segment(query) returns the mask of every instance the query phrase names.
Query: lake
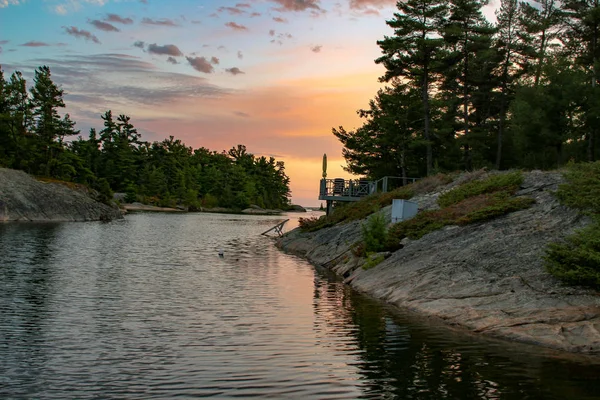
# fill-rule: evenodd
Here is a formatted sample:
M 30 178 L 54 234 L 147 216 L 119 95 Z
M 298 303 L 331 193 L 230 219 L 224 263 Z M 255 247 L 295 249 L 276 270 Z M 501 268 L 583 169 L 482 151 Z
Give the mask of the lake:
M 190 213 L 186 214 L 137 213 L 111 223 L 22 223 L 0 224 L 0 398 L 85 399 L 114 398 L 141 399 L 190 398 L 363 399 L 600 399 L 600 360 L 475 336 L 392 308 L 357 293 L 326 271 L 276 249 L 273 240 L 259 234 L 275 225 L 282 217 Z M 298 214 L 291 214 L 287 229 L 296 226 Z

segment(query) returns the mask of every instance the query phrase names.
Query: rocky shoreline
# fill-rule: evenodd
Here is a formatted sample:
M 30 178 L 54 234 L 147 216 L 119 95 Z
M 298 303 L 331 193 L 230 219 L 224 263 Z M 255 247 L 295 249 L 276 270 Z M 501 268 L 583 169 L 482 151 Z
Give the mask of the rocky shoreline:
M 600 355 L 600 296 L 596 291 L 564 285 L 544 270 L 543 257 L 548 243 L 560 240 L 590 222 L 575 211 L 560 205 L 552 193 L 564 181 L 560 173 L 533 171 L 526 174 L 517 196 L 531 196 L 537 201 L 532 207 L 487 222 L 463 226 L 450 226 L 426 235 L 418 240 L 403 239 L 403 249 L 385 255 L 386 259 L 375 267 L 367 270 L 361 268 L 366 261 L 353 255 L 352 245 L 361 240 L 361 226 L 365 221 L 355 221 L 308 233 L 296 229 L 284 235 L 277 243 L 281 249 L 304 257 L 314 264 L 327 267 L 344 277 L 346 282 L 359 291 L 401 308 L 439 319 L 453 326 L 496 337 L 543 346 L 570 352 Z M 437 196 L 457 185 L 452 183 L 433 192 L 413 198 L 420 210 L 435 209 Z M 391 216 L 391 206 L 381 210 L 389 220 Z
M 107 221 L 122 218 L 122 212 L 116 207 L 112 207 L 97 201 L 93 197 L 93 193 L 86 188 L 76 185 L 69 187 L 60 183 L 39 181 L 22 171 L 0 168 L 0 222 L 18 221 L 41 222 L 86 221 Z

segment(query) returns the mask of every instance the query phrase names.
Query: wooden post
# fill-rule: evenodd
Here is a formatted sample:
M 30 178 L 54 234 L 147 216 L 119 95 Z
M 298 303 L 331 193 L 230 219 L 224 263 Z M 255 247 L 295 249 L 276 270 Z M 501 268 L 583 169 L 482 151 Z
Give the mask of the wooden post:
M 326 216 L 329 216 L 331 213 L 332 209 L 332 205 L 333 201 L 331 200 L 327 200 L 326 203 L 327 204 L 326 209 Z

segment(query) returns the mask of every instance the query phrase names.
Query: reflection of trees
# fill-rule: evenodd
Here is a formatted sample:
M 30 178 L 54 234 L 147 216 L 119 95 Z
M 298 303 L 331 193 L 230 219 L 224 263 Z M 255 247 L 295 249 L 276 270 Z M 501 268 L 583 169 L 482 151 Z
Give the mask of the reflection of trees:
M 529 398 L 562 399 L 598 398 L 600 387 L 595 377 L 600 373 L 600 365 L 591 366 L 568 362 L 561 362 L 540 356 L 542 349 L 533 349 L 517 344 L 477 341 L 465 335 L 441 328 L 429 327 L 388 311 L 379 302 L 358 294 L 338 281 L 323 278 L 323 273 L 315 279 L 314 305 L 315 309 L 315 330 L 326 334 L 351 336 L 343 345 L 345 350 L 355 350 L 358 355 L 356 365 L 365 397 L 409 399 L 516 399 Z M 574 384 L 582 376 L 586 376 L 585 384 Z M 575 376 L 572 372 L 574 369 L 582 373 Z

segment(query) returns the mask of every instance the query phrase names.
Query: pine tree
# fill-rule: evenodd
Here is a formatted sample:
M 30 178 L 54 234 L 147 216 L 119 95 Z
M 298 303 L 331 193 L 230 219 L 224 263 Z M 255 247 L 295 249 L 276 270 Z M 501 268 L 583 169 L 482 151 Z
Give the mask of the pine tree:
M 35 124 L 35 131 L 43 158 L 38 166 L 40 172 L 50 177 L 53 160 L 63 148 L 60 140 L 65 136 L 77 133 L 72 128 L 69 120 L 61 120 L 57 109 L 66 107 L 63 100 L 64 91 L 61 89 L 52 81 L 51 76 L 50 68 L 45 65 L 36 69 L 34 77 L 34 86 L 30 89 L 31 97 L 31 102 Z
M 467 171 L 473 169 L 472 151 L 471 147 L 474 141 L 471 135 L 470 109 L 472 105 L 472 96 L 475 89 L 474 80 L 476 76 L 476 63 L 480 67 L 485 64 L 478 57 L 490 56 L 491 37 L 495 30 L 489 22 L 485 20 L 481 11 L 482 7 L 487 4 L 487 0 L 451 0 L 450 5 L 450 16 L 444 32 L 444 37 L 449 53 L 446 60 L 448 70 L 456 69 L 456 73 L 446 71 L 446 79 L 457 79 L 457 91 L 453 94 L 461 99 L 462 113 L 462 126 L 461 139 L 464 156 L 464 166 Z
M 433 168 L 433 159 L 430 102 L 430 96 L 431 88 L 438 76 L 439 63 L 437 61 L 442 48 L 441 28 L 447 15 L 447 7 L 446 2 L 438 0 L 409 0 L 405 2 L 398 2 L 397 5 L 400 12 L 394 14 L 394 19 L 387 21 L 388 26 L 394 29 L 394 37 L 386 37 L 378 43 L 384 55 L 375 61 L 384 65 L 387 73 L 379 80 L 383 82 L 389 82 L 393 79 L 405 79 L 411 87 L 420 90 L 423 107 L 423 135 L 426 145 L 426 174 L 431 175 Z
M 518 0 L 501 0 L 500 8 L 496 11 L 497 23 L 497 31 L 495 47 L 502 58 L 500 68 L 497 72 L 499 80 L 499 92 L 500 102 L 495 166 L 497 170 L 501 167 L 504 133 L 508 108 L 512 100 L 520 78 L 528 71 L 529 63 L 529 58 L 534 51 L 531 41 L 525 28 L 521 23 L 523 19 L 523 6 L 519 6 Z
M 568 52 L 576 62 L 585 72 L 588 78 L 587 100 L 585 106 L 587 153 L 588 161 L 595 161 L 595 142 L 600 123 L 600 93 L 597 87 L 599 78 L 600 58 L 600 0 L 566 0 L 562 6 L 563 10 L 564 20 L 567 26 L 565 33 L 562 37 Z

